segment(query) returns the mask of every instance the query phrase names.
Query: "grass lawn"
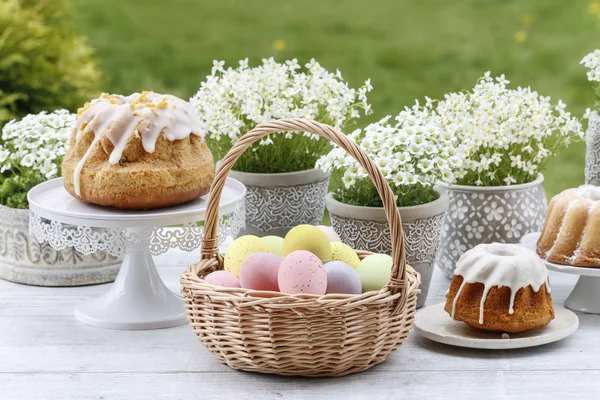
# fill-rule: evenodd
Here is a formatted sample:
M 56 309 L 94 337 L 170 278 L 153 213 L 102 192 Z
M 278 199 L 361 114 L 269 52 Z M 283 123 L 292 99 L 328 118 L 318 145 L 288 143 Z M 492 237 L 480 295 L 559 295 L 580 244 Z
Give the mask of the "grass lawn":
M 543 94 L 563 99 L 574 114 L 579 115 L 594 102 L 593 93 L 579 60 L 587 53 L 600 46 L 598 18 L 588 13 L 588 0 L 462 0 L 385 0 L 371 1 L 349 0 L 171 0 L 167 2 L 132 0 L 72 0 L 78 12 L 77 24 L 96 49 L 106 74 L 105 91 L 125 93 L 147 89 L 172 93 L 187 98 L 194 93 L 210 70 L 214 58 L 236 65 L 238 60 L 249 56 L 251 63 L 272 55 L 279 60 L 296 57 L 303 63 L 314 57 L 328 69 L 339 68 L 350 82 L 357 86 L 370 76 L 374 89 L 371 96 L 375 115 L 361 121 L 362 125 L 399 110 L 424 96 L 439 98 L 445 93 L 472 87 L 478 77 L 489 69 L 495 74 L 506 74 L 513 85 L 529 85 Z M 585 144 L 577 143 L 553 160 L 545 174 L 548 196 L 583 182 Z M 285 50 L 274 50 L 275 40 L 284 41 Z

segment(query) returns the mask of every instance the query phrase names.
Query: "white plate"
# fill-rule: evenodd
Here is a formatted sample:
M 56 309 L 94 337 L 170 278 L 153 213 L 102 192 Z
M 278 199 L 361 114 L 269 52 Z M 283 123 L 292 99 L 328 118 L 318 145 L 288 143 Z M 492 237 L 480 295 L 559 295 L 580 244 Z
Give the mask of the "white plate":
M 143 227 L 166 226 L 204 220 L 209 194 L 187 203 L 175 206 L 153 210 L 123 210 L 110 207 L 104 207 L 85 203 L 73 197 L 65 190 L 62 177 L 39 184 L 28 192 L 28 198 L 31 210 L 43 218 L 69 224 L 82 225 L 105 228 L 126 227 Z M 219 213 L 226 214 L 234 210 L 239 202 L 243 201 L 246 191 L 245 185 L 234 179 L 228 177 L 221 196 L 219 207 Z
M 417 333 L 426 338 L 437 342 L 455 346 L 480 349 L 510 349 L 532 347 L 554 342 L 567 337 L 576 331 L 579 323 L 577 315 L 571 311 L 559 306 L 554 305 L 555 317 L 548 325 L 542 328 L 513 334 L 492 333 L 480 331 L 462 322 L 453 320 L 444 310 L 445 303 L 440 303 L 422 309 L 417 313 L 414 328 Z

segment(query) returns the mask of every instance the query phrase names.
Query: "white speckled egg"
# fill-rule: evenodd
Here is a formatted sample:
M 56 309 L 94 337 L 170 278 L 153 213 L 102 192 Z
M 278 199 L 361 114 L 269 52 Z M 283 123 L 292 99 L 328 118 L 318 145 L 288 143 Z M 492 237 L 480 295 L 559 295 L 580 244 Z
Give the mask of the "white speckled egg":
M 319 258 L 315 255 L 308 251 L 303 250 L 299 250 L 291 253 L 285 257 L 280 265 L 278 276 L 278 284 L 281 292 L 291 294 L 308 294 L 325 295 L 327 287 L 327 275 Z
M 339 236 L 332 227 L 323 225 L 317 225 L 316 227 L 323 231 L 332 243 L 333 242 L 341 242 L 341 240 Z
M 323 261 L 331 259 L 331 244 L 326 234 L 315 226 L 304 224 L 292 228 L 285 236 L 283 247 L 284 255 L 286 255 L 298 250 L 305 250 L 311 252 Z
M 331 242 L 332 253 L 331 260 L 336 261 L 341 261 L 349 265 L 354 268 L 358 267 L 360 260 L 358 256 L 354 250 L 349 246 L 343 243 L 339 242 Z
M 388 255 L 382 254 L 373 254 L 362 259 L 356 269 L 357 272 L 362 283 L 362 291 L 365 292 L 379 290 L 389 282 L 393 262 L 393 258 Z
M 244 260 L 241 266 L 239 279 L 241 287 L 254 290 L 275 291 L 279 291 L 278 282 L 278 271 L 283 258 L 270 252 L 259 252 L 251 255 Z
M 226 271 L 218 270 L 220 271 L 215 271 L 205 276 L 204 280 L 209 283 L 214 285 L 226 287 L 231 287 L 240 288 L 240 283 L 237 277 L 231 273 Z
M 329 294 L 335 293 L 342 294 L 362 294 L 362 284 L 356 270 L 348 264 L 340 261 L 332 261 L 325 264 L 324 267 L 327 277 L 327 288 L 326 293 Z
M 240 269 L 242 262 L 251 254 L 259 252 L 268 252 L 269 249 L 266 243 L 258 237 L 251 235 L 245 235 L 234 240 L 228 248 L 224 257 L 224 269 L 239 278 Z
M 276 236 L 265 236 L 261 238 L 265 243 L 266 243 L 269 248 L 269 252 L 276 254 L 282 257 L 283 257 L 283 246 L 284 240 L 282 237 Z

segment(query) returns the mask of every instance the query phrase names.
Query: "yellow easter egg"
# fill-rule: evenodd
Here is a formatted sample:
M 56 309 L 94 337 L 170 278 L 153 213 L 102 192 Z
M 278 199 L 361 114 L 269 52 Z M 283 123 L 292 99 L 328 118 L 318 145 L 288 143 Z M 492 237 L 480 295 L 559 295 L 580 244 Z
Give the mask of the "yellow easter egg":
M 259 237 L 251 235 L 245 235 L 234 240 L 228 248 L 224 257 L 224 269 L 239 278 L 241 263 L 250 255 L 259 252 L 268 252 L 270 247 Z
M 265 236 L 261 238 L 265 242 L 269 248 L 269 252 L 276 254 L 283 257 L 283 246 L 284 240 L 282 237 L 276 236 Z
M 320 229 L 312 225 L 298 225 L 290 230 L 285 237 L 283 245 L 283 250 L 284 256 L 298 250 L 305 250 L 311 252 L 323 261 L 331 260 L 331 242 L 325 233 Z
M 393 263 L 393 259 L 389 255 L 381 254 L 373 254 L 362 259 L 356 269 L 362 284 L 362 288 L 363 292 L 374 291 L 379 290 L 386 285 L 390 278 L 390 275 Z
M 331 248 L 332 252 L 331 259 L 337 261 L 341 261 L 355 268 L 357 267 L 360 261 L 359 257 L 351 247 L 341 242 L 331 242 Z

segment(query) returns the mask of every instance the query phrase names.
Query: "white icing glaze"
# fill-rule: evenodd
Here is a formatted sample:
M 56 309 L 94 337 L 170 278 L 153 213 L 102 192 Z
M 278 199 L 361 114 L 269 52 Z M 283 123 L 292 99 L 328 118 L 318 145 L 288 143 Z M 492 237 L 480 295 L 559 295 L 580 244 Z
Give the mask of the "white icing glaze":
M 454 274 L 463 277 L 463 281 L 457 292 L 452 305 L 452 318 L 454 318 L 457 302 L 466 283 L 481 283 L 485 286 L 480 303 L 479 324 L 484 324 L 484 306 L 489 290 L 495 286 L 500 287 L 505 286 L 510 288 L 511 294 L 509 309 L 509 314 L 513 314 L 515 296 L 519 289 L 531 286 L 536 293 L 544 283 L 548 292 L 550 292 L 546 267 L 542 261 L 535 252 L 515 244 L 490 243 L 492 244 L 480 244 L 463 254 L 459 260 Z
M 102 137 L 106 136 L 115 147 L 109 155 L 109 163 L 116 164 L 121 160 L 123 152 L 130 137 L 134 135 L 140 135 L 143 147 L 146 152 L 153 153 L 158 139 L 161 133 L 170 141 L 185 139 L 192 133 L 203 138 L 201 122 L 192 106 L 188 102 L 171 95 L 164 95 L 151 92 L 133 93 L 128 97 L 117 95 L 103 95 L 99 98 L 92 101 L 79 111 L 74 127 L 77 141 L 88 133 L 93 132 L 95 137 L 92 143 L 74 170 L 73 180 L 76 194 L 80 196 L 80 175 L 86 161 Z

